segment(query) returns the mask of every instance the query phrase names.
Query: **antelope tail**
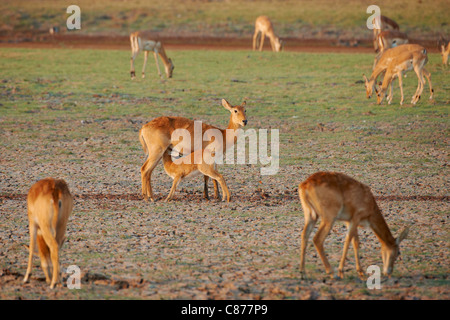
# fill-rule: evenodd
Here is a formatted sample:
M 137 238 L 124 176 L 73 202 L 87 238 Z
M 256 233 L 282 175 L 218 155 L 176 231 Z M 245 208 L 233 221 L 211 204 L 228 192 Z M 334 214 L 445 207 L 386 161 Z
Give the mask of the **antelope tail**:
M 145 154 L 148 154 L 148 151 L 146 143 L 143 136 L 142 129 L 141 129 L 139 133 L 139 139 L 142 146 L 143 150 Z
M 56 194 L 53 194 L 53 198 L 51 201 L 51 206 L 50 210 L 53 211 L 50 216 L 51 218 L 51 230 L 52 234 L 56 239 L 56 234 L 58 219 L 61 213 L 62 203 L 61 196 L 58 191 Z
M 302 188 L 299 188 L 299 194 L 301 202 L 304 207 L 308 207 L 310 210 L 310 215 L 311 219 L 316 220 L 317 220 L 318 217 L 317 212 L 309 199 L 307 192 L 308 191 Z

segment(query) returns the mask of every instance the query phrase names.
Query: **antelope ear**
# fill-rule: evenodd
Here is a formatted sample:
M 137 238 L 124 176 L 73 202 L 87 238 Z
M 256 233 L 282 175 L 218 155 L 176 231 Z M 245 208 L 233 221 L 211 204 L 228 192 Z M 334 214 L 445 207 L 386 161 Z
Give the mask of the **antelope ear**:
M 366 76 L 365 75 L 364 73 L 363 76 L 363 77 L 366 83 L 368 83 L 368 80 Z
M 402 230 L 400 234 L 396 239 L 396 243 L 398 246 L 401 242 L 402 241 L 406 238 L 409 232 L 411 226 L 407 226 L 409 227 L 406 227 Z
M 441 45 L 441 51 L 443 54 L 445 50 L 445 46 L 443 45 Z
M 243 108 L 246 104 L 246 101 L 243 101 L 241 105 Z
M 222 99 L 222 104 L 225 109 L 226 107 L 226 109 L 231 111 L 232 109 L 232 107 L 230 103 L 224 99 Z

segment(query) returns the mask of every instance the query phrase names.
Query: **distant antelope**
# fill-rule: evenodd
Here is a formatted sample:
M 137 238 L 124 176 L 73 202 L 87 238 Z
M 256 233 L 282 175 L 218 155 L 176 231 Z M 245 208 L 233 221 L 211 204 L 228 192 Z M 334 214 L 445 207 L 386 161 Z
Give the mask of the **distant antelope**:
M 178 185 L 184 178 L 194 177 L 200 174 L 202 174 L 218 182 L 222 189 L 222 201 L 230 201 L 230 193 L 227 187 L 224 179 L 222 175 L 216 171 L 214 163 L 208 164 L 204 157 L 207 157 L 209 150 L 205 149 L 199 149 L 184 157 L 189 157 L 189 163 L 184 163 L 182 158 L 176 159 L 175 163 L 172 159 L 171 151 L 168 147 L 163 155 L 163 162 L 165 171 L 173 180 L 172 187 L 168 196 L 166 202 L 172 199 Z M 196 164 L 194 159 L 196 152 L 201 158 L 200 163 Z
M 390 48 L 393 48 L 399 45 L 406 44 L 409 42 L 407 35 L 405 33 L 394 30 L 392 30 L 387 31 L 383 31 L 378 34 L 377 39 L 379 51 L 375 58 L 373 68 L 374 68 L 376 64 L 382 55 L 383 55 L 384 51 Z
M 158 72 L 160 79 L 162 77 L 158 61 L 158 55 L 160 56 L 165 68 L 165 71 L 168 78 L 172 77 L 174 66 L 171 59 L 167 57 L 166 53 L 162 44 L 160 41 L 149 40 L 145 40 L 141 38 L 141 34 L 138 32 L 133 32 L 130 36 L 132 54 L 130 62 L 131 64 L 131 69 L 130 73 L 133 80 L 135 77 L 135 71 L 134 62 L 136 58 L 140 51 L 144 51 L 144 62 L 142 70 L 142 78 L 145 78 L 145 69 L 148 57 L 149 52 L 152 51 L 153 52 Z
M 148 156 L 141 169 L 142 195 L 146 201 L 150 196 L 151 201 L 154 201 L 151 183 L 151 176 L 154 169 L 161 159 L 166 150 L 169 148 L 179 153 L 182 149 L 185 155 L 194 151 L 195 144 L 194 141 L 194 121 L 183 117 L 168 117 L 164 116 L 156 118 L 141 127 L 139 133 L 139 137 L 143 150 Z M 204 133 L 211 129 L 220 131 L 223 138 L 221 145 L 223 153 L 237 142 L 237 129 L 243 127 L 247 124 L 246 111 L 244 106 L 246 105 L 245 101 L 240 105 L 233 106 L 226 100 L 222 98 L 222 106 L 230 112 L 229 126 L 225 129 L 220 129 L 214 126 L 203 123 L 200 134 L 204 137 Z M 178 129 L 184 129 L 189 132 L 191 140 L 187 141 L 172 140 L 172 133 Z M 203 139 L 201 148 L 205 148 L 210 144 L 216 144 L 217 142 L 205 139 Z M 208 176 L 205 176 L 205 198 L 208 198 L 207 187 Z M 217 183 L 214 179 L 215 196 L 218 196 L 217 191 Z M 227 131 L 235 132 L 235 134 L 227 134 Z
M 38 249 L 42 268 L 46 278 L 47 283 L 50 283 L 50 287 L 52 288 L 59 283 L 60 275 L 59 252 L 64 241 L 67 223 L 73 207 L 73 201 L 67 185 L 64 180 L 56 180 L 52 178 L 48 178 L 39 181 L 33 185 L 29 191 L 27 200 L 28 204 L 28 214 L 30 238 L 28 266 L 24 279 L 24 283 L 28 281 L 32 268 L 32 260 L 36 245 Z M 49 269 L 52 276 L 49 275 Z
M 379 20 L 377 21 L 376 17 L 375 19 L 374 17 L 373 23 L 375 27 L 374 29 L 373 27 L 373 40 L 375 52 L 379 52 L 378 41 L 378 36 L 380 32 L 387 30 L 399 30 L 399 25 L 393 20 L 385 16 L 381 15 Z
M 302 279 L 305 275 L 305 256 L 308 239 L 318 219 L 322 219 L 313 240 L 314 244 L 324 265 L 327 274 L 333 277 L 333 270 L 325 254 L 323 244 L 335 221 L 342 221 L 346 222 L 348 230 L 338 271 L 338 276 L 343 279 L 344 273 L 344 265 L 350 241 L 353 245 L 357 272 L 360 277 L 364 279 L 364 273 L 359 260 L 359 240 L 357 232 L 358 226 L 371 228 L 381 243 L 381 252 L 383 263 L 383 273 L 389 277 L 393 271 L 395 261 L 399 254 L 399 246 L 401 241 L 405 239 L 409 231 L 409 227 L 405 228 L 400 234 L 398 238 L 393 237 L 388 227 L 369 187 L 342 173 L 328 172 L 318 172 L 312 175 L 299 185 L 299 195 L 304 214 L 305 224 L 302 234 L 300 268 Z
M 444 43 L 443 45 L 442 43 L 441 48 L 442 61 L 445 67 L 448 63 L 448 59 L 450 52 L 450 40 L 445 47 Z
M 404 98 L 402 84 L 402 79 L 400 75 L 407 71 L 414 69 L 419 79 L 419 86 L 413 99 L 412 103 L 416 103 L 420 97 L 423 87 L 424 81 L 423 76 L 427 77 L 430 89 L 430 99 L 432 99 L 434 91 L 432 87 L 431 78 L 431 74 L 424 68 L 427 58 L 423 59 L 419 64 L 418 58 L 423 57 L 424 52 L 426 53 L 426 49 L 420 45 L 414 44 L 407 44 L 386 50 L 381 57 L 375 67 L 369 80 L 365 75 L 364 76 L 367 98 L 370 98 L 375 90 L 377 94 L 379 104 L 382 101 L 381 90 L 376 90 L 376 82 L 378 77 L 384 75 L 383 85 L 384 89 L 383 96 L 388 86 L 390 86 L 390 93 L 388 97 L 388 103 L 390 104 L 393 98 L 392 89 L 392 81 L 395 77 L 399 77 L 399 82 L 401 94 L 401 100 L 400 104 L 403 104 Z M 389 69 L 387 77 L 386 74 Z
M 418 86 L 416 91 L 412 98 L 411 103 L 416 104 L 419 100 L 423 91 L 425 81 L 424 78 L 425 73 L 430 83 L 430 90 L 432 93 L 430 99 L 432 98 L 433 92 L 431 88 L 430 75 L 428 71 L 424 70 L 424 66 L 428 61 L 427 50 L 422 46 L 419 50 L 408 50 L 407 48 L 399 53 L 398 55 L 394 56 L 388 65 L 383 79 L 381 88 L 377 93 L 377 102 L 379 105 L 383 101 L 387 89 L 395 77 L 399 78 L 399 83 L 401 94 L 401 105 L 403 101 L 402 75 L 406 72 L 414 69 L 418 79 Z M 399 47 L 403 49 L 403 46 Z
M 277 52 L 282 51 L 283 47 L 283 41 L 278 38 L 274 33 L 272 24 L 270 20 L 267 16 L 260 16 L 256 19 L 255 26 L 255 31 L 253 37 L 253 50 L 256 50 L 257 47 L 258 37 L 260 37 L 259 51 L 262 51 L 264 42 L 266 35 L 270 39 L 270 43 L 273 51 Z

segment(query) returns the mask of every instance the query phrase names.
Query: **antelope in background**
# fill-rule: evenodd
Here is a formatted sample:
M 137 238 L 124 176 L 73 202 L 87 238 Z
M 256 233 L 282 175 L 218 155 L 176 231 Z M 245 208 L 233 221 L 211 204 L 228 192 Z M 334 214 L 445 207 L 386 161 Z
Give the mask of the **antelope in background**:
M 135 71 L 134 62 L 136 58 L 140 51 L 144 51 L 144 62 L 142 70 L 142 78 L 145 78 L 145 69 L 148 57 L 149 52 L 152 51 L 153 52 L 158 72 L 160 78 L 162 78 L 158 60 L 158 55 L 160 56 L 162 61 L 164 65 L 167 78 L 171 78 L 173 73 L 174 66 L 172 60 L 168 58 L 161 42 L 152 40 L 145 40 L 141 38 L 140 32 L 130 33 L 130 38 L 132 55 L 130 60 L 131 66 L 130 75 L 131 73 L 131 79 L 135 79 Z
M 377 21 L 376 17 L 375 19 L 374 17 L 373 24 L 377 27 L 373 28 L 373 40 L 375 52 L 379 52 L 378 43 L 378 36 L 382 31 L 389 30 L 399 30 L 399 25 L 393 20 L 385 16 L 381 15 L 379 20 Z
M 318 172 L 312 175 L 299 185 L 299 195 L 304 214 L 305 224 L 302 234 L 300 268 L 302 280 L 305 276 L 305 257 L 308 239 L 318 219 L 321 219 L 318 230 L 313 239 L 314 244 L 324 265 L 327 274 L 333 277 L 333 270 L 325 254 L 323 244 L 335 221 L 343 221 L 347 224 L 348 232 L 345 240 L 342 257 L 339 264 L 338 277 L 343 278 L 345 261 L 350 242 L 353 246 L 357 272 L 360 278 L 364 278 L 364 273 L 359 260 L 359 240 L 357 232 L 358 226 L 371 228 L 381 243 L 381 251 L 383 263 L 383 272 L 387 277 L 392 274 L 395 261 L 399 254 L 399 245 L 406 237 L 409 231 L 409 227 L 405 228 L 400 234 L 398 238 L 393 237 L 388 227 L 369 187 L 341 173 L 329 172 Z
M 450 52 L 450 41 L 447 41 L 441 34 L 440 39 L 438 42 L 438 46 L 442 57 L 442 61 L 445 67 L 448 63 L 448 59 Z
M 260 42 L 258 50 L 262 52 L 264 41 L 266 36 L 270 39 L 270 43 L 273 51 L 278 52 L 282 51 L 284 43 L 275 34 L 273 30 L 273 26 L 270 20 L 267 16 L 260 16 L 256 19 L 255 26 L 255 31 L 253 37 L 253 50 L 256 50 L 257 42 Z
M 387 88 L 396 77 L 398 77 L 401 94 L 401 100 L 400 104 L 403 104 L 403 98 L 402 77 L 405 72 L 412 70 L 414 70 L 418 79 L 418 86 L 416 91 L 412 98 L 411 103 L 416 104 L 420 99 L 424 86 L 425 81 L 423 77 L 425 72 L 430 83 L 430 88 L 431 94 L 430 99 L 432 99 L 433 89 L 431 88 L 430 75 L 428 71 L 424 71 L 424 67 L 428 60 L 427 51 L 424 47 L 417 45 L 418 49 L 414 50 L 410 50 L 406 47 L 401 46 L 401 51 L 396 55 L 392 59 L 389 63 L 384 76 L 380 90 L 377 93 L 377 102 L 379 105 L 383 101 Z
M 408 64 L 407 60 L 411 57 L 407 53 L 411 54 L 413 52 L 426 52 L 425 48 L 416 44 L 408 44 L 406 45 L 402 45 L 385 51 L 376 65 L 369 79 L 364 75 L 365 85 L 367 98 L 371 98 L 374 89 L 378 95 L 379 91 L 376 88 L 376 81 L 379 76 L 386 76 L 386 71 L 390 69 L 390 76 L 383 81 L 383 85 L 390 86 L 390 93 L 387 99 L 389 105 L 391 102 L 393 97 L 392 88 L 392 80 L 401 73 L 411 70 L 410 68 L 414 68 L 413 64 Z M 430 99 L 432 99 L 434 91 L 432 87 L 431 79 L 431 75 L 422 65 L 422 74 L 428 79 L 430 90 Z M 401 92 L 401 104 L 403 104 L 404 96 L 403 98 L 402 78 L 399 76 L 399 84 Z M 422 82 L 422 91 L 424 81 L 423 76 L 419 82 Z M 404 59 L 403 66 L 399 60 Z M 402 66 L 407 68 L 402 70 Z M 393 69 L 397 69 L 395 73 Z M 389 82 L 385 84 L 385 80 Z M 415 69 L 417 75 L 419 75 Z
M 66 226 L 73 207 L 73 200 L 65 180 L 56 180 L 52 178 L 48 178 L 39 181 L 33 185 L 29 191 L 27 199 L 28 207 L 28 214 L 30 238 L 28 266 L 24 280 L 24 284 L 28 281 L 32 268 L 32 260 L 36 245 L 37 246 L 42 268 L 46 278 L 46 282 L 50 284 L 50 289 L 60 282 L 60 275 L 59 252 L 65 239 Z
M 154 201 L 151 183 L 151 176 L 152 172 L 168 148 L 169 148 L 179 153 L 183 150 L 184 155 L 189 154 L 194 151 L 194 121 L 183 117 L 167 117 L 163 116 L 155 119 L 142 126 L 139 132 L 139 138 L 144 151 L 148 156 L 141 169 L 142 194 L 146 201 L 150 196 L 151 201 Z M 216 146 L 218 142 L 211 141 L 212 137 L 204 137 L 204 133 L 211 128 L 221 132 L 223 139 L 221 146 L 223 153 L 235 144 L 237 140 L 236 130 L 246 125 L 247 121 L 244 101 L 241 105 L 232 106 L 227 100 L 222 99 L 222 106 L 231 113 L 229 123 L 227 129 L 220 129 L 214 126 L 202 123 L 201 135 L 203 139 L 201 148 L 205 148 L 210 144 L 215 143 Z M 172 140 L 172 133 L 178 129 L 184 129 L 189 132 L 191 140 L 189 143 L 177 140 Z M 205 187 L 204 196 L 208 199 L 207 184 L 209 177 L 205 176 Z M 217 181 L 214 179 L 215 197 L 218 197 Z M 227 134 L 227 130 L 234 132 L 234 135 Z
M 397 31 L 384 31 L 379 33 L 377 37 L 378 47 L 379 51 L 375 58 L 373 68 L 375 68 L 375 66 L 378 61 L 383 54 L 385 50 L 392 48 L 393 48 L 399 45 L 406 44 L 409 42 L 407 35 L 405 33 Z

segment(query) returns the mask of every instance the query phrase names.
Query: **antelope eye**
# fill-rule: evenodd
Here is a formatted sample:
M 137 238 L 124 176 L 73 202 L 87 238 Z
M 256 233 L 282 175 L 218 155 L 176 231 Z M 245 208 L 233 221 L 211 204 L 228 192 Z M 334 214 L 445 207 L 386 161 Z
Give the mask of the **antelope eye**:
M 239 111 L 235 110 L 235 114 L 236 113 Z

